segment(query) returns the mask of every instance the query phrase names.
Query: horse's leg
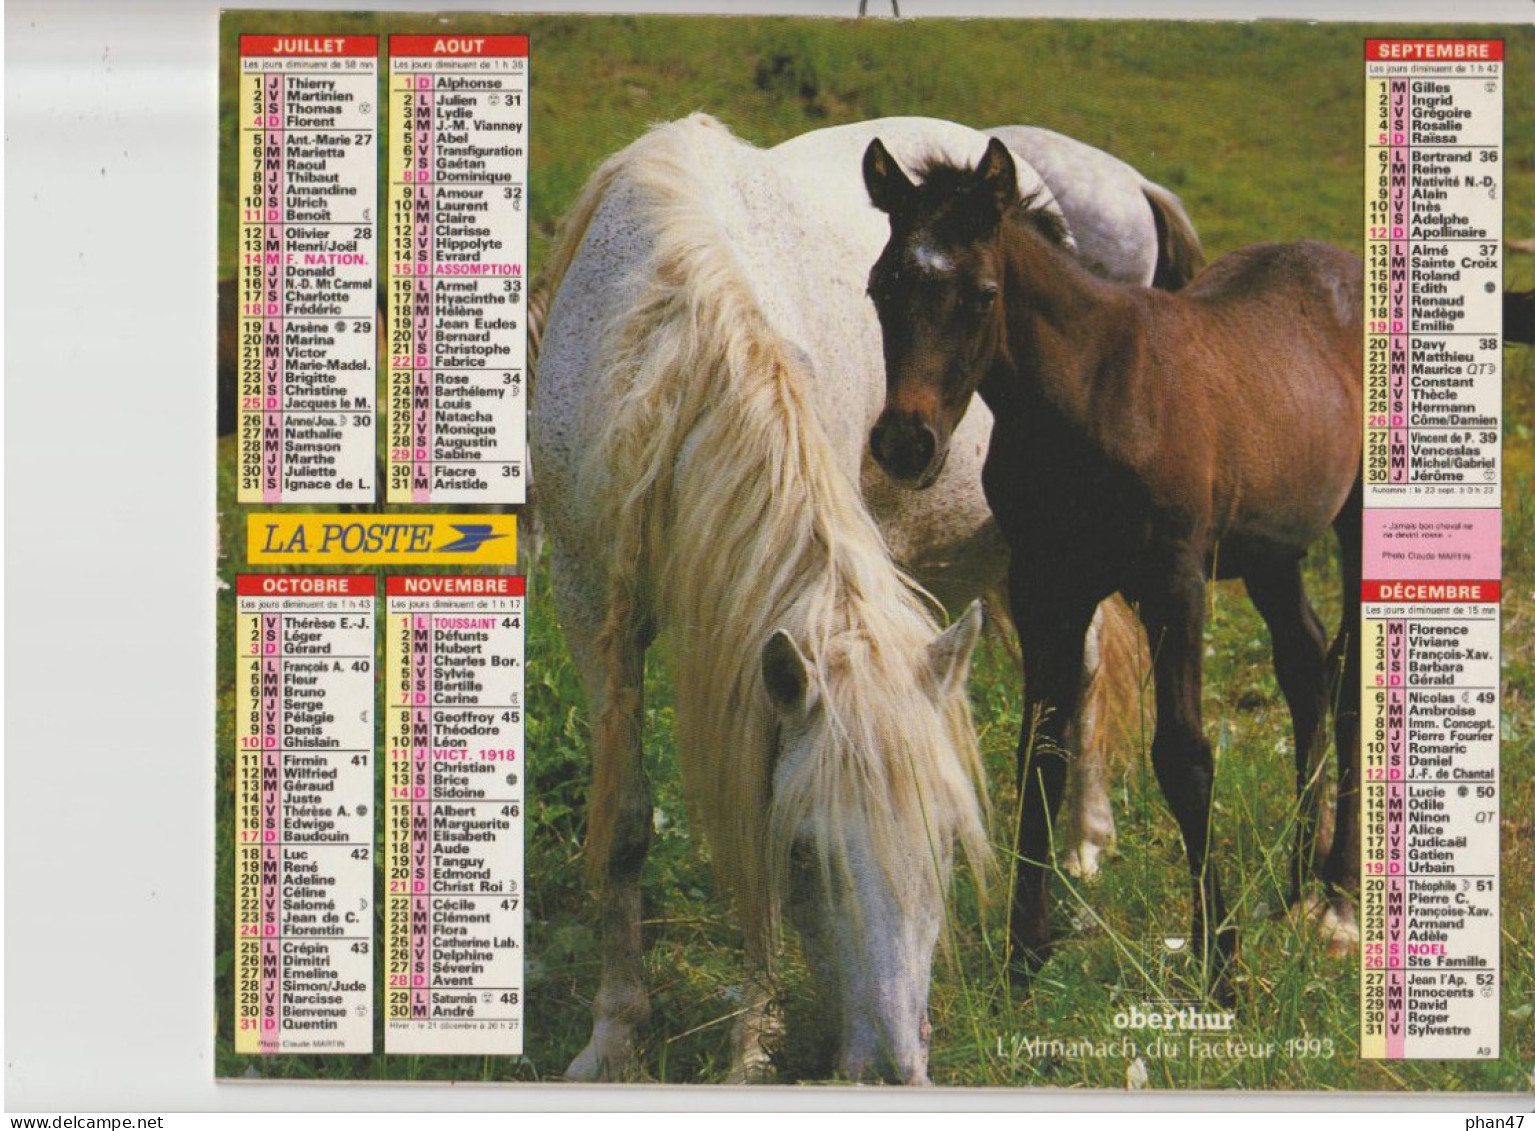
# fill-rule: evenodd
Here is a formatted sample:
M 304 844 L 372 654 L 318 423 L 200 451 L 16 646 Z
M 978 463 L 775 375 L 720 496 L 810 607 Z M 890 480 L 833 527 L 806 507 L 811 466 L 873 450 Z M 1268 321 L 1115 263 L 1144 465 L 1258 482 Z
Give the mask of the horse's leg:
M 773 1008 L 771 984 L 763 968 L 754 961 L 746 979 L 742 1010 L 732 1027 L 732 1063 L 726 1084 L 748 1084 L 761 1082 L 769 1076 L 770 1058 L 767 1045 L 782 1029 L 781 1019 Z
M 1067 837 L 1063 867 L 1069 874 L 1082 879 L 1091 879 L 1099 873 L 1099 854 L 1113 846 L 1115 839 L 1114 818 L 1107 791 L 1106 707 L 1103 700 L 1118 689 L 1102 687 L 1102 682 L 1111 680 L 1113 675 L 1103 663 L 1103 638 L 1107 630 L 1105 602 L 1095 612 L 1086 637 L 1082 678 L 1083 693 L 1078 726 L 1079 748 L 1069 765 Z
M 1141 610 L 1154 656 L 1157 716 L 1152 746 L 1152 762 L 1160 786 L 1181 831 L 1193 885 L 1192 939 L 1207 971 L 1210 987 L 1221 997 L 1229 996 L 1228 970 L 1236 950 L 1236 931 L 1228 925 L 1214 860 L 1209 855 L 1214 766 L 1209 743 L 1203 733 L 1201 705 L 1204 609 L 1204 575 L 1195 565 L 1175 565 L 1156 590 L 1143 600 Z M 1212 948 L 1210 936 L 1212 927 L 1216 935 Z
M 1082 880 L 1093 880 L 1100 872 L 1100 855 L 1115 844 L 1115 825 L 1106 782 L 1106 753 L 1101 744 L 1088 737 L 1082 742 L 1080 750 L 1069 766 L 1070 782 L 1068 792 L 1070 799 L 1067 818 L 1067 849 L 1061 865 L 1069 875 Z M 1079 730 L 1083 735 L 1092 735 L 1095 721 L 1089 708 L 1084 710 Z
M 1057 593 L 1043 594 L 1015 566 L 1010 587 L 1014 615 L 1019 631 L 1025 681 L 1024 715 L 1017 753 L 1017 778 L 1020 806 L 1015 845 L 1015 880 L 1010 922 L 1012 976 L 1023 981 L 1048 958 L 1051 946 L 1049 923 L 1049 890 L 1052 871 L 1052 829 L 1062 799 L 1081 690 L 1085 638 L 1097 600 L 1071 599 Z
M 565 1071 L 568 1079 L 586 1081 L 620 1078 L 632 1062 L 635 1031 L 647 1021 L 651 1011 L 643 973 L 640 879 L 649 845 L 653 809 L 642 765 L 642 698 L 645 639 L 637 635 L 614 640 L 604 654 L 598 643 L 600 629 L 593 614 L 603 603 L 569 578 L 580 574 L 556 550 L 553 565 L 555 595 L 567 644 L 583 678 L 592 726 L 594 780 L 616 783 L 616 796 L 607 810 L 612 818 L 603 860 L 592 862 L 599 886 L 601 975 L 593 1007 L 593 1030 L 589 1043 Z M 589 820 L 600 820 L 595 802 Z
M 1068 762 L 1066 796 L 1066 851 L 1061 865 L 1070 876 L 1090 880 L 1098 875 L 1100 854 L 1113 848 L 1117 836 L 1107 789 L 1108 769 L 1112 762 L 1106 736 L 1114 698 L 1126 692 L 1125 685 L 1133 673 L 1120 657 L 1135 654 L 1134 635 L 1139 632 L 1126 605 L 1114 599 L 1100 603 L 1088 631 L 1083 661 L 1081 705 L 1079 709 L 1077 754 Z M 1004 578 L 985 595 L 988 627 L 1014 625 Z M 1009 651 L 1018 656 L 1020 651 L 1009 646 Z M 1131 639 L 1127 645 L 1122 638 L 1128 633 Z M 1009 640 L 1003 627 L 1003 641 Z
M 1353 898 L 1359 890 L 1360 846 L 1359 815 L 1361 659 L 1360 634 L 1362 555 L 1362 483 L 1358 481 L 1334 525 L 1339 538 L 1342 582 L 1342 614 L 1340 628 L 1329 653 L 1329 666 L 1335 676 L 1331 697 L 1334 705 L 1338 783 L 1332 843 L 1322 867 L 1322 877 L 1328 888 L 1330 906 L 1321 926 L 1334 953 L 1346 953 L 1358 945 L 1359 933 Z
M 1325 749 L 1326 673 L 1325 665 L 1326 633 L 1304 590 L 1300 562 L 1294 559 L 1265 564 L 1244 576 L 1249 595 L 1270 630 L 1276 676 L 1290 712 L 1294 737 L 1294 759 L 1299 810 L 1290 880 L 1289 903 L 1301 904 L 1304 885 L 1316 862 L 1316 829 L 1322 791 L 1320 753 Z

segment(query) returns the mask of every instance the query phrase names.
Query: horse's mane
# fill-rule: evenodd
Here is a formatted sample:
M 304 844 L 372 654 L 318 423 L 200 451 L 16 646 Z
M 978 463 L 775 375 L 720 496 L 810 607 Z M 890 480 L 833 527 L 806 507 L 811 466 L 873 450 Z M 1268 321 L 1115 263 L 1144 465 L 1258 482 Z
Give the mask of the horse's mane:
M 983 184 L 976 164 L 962 164 L 943 154 L 929 153 L 913 163 L 920 213 L 927 215 L 937 212 L 952 218 L 955 227 L 968 229 L 978 217 L 993 215 L 991 190 Z M 1045 206 L 1041 200 L 1042 192 L 1037 190 L 1009 203 L 1007 214 L 1031 226 L 1050 243 L 1070 249 L 1071 238 L 1064 216 L 1057 210 Z M 959 238 L 969 238 L 967 230 L 955 232 Z
M 913 676 L 937 630 L 919 589 L 897 569 L 854 484 L 839 467 L 793 348 L 769 325 L 719 214 L 738 197 L 709 175 L 758 156 L 710 117 L 697 116 L 657 128 L 606 163 L 575 208 L 588 222 L 621 177 L 628 224 L 652 237 L 652 252 L 632 307 L 608 329 L 600 360 L 610 377 L 606 401 L 589 408 L 603 424 L 582 468 L 581 488 L 602 505 L 600 528 L 611 532 L 613 551 L 602 650 L 611 662 L 616 641 L 654 625 L 670 658 L 676 685 L 678 746 L 691 809 L 708 836 L 717 877 L 735 897 L 752 951 L 764 961 L 770 957 L 794 838 L 809 832 L 828 868 L 844 866 L 848 837 L 862 835 L 891 872 L 925 868 L 941 898 L 934 829 L 955 829 L 974 868 L 988 859 L 978 753 L 962 684 L 936 711 L 912 703 Z M 786 630 L 807 657 L 828 719 L 818 755 L 775 774 L 778 718 L 760 675 L 763 646 L 776 629 Z M 617 813 L 617 767 L 597 767 L 586 842 L 589 875 L 600 883 Z M 609 694 L 598 726 L 624 726 L 615 713 L 634 708 Z M 568 265 L 572 253 L 562 246 L 555 261 Z

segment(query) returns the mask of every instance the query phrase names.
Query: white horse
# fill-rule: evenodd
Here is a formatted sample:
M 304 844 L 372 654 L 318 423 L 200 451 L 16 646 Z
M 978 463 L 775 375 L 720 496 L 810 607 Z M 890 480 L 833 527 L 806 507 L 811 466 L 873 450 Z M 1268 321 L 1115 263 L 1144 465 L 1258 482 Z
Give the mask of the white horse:
M 934 119 L 893 119 L 813 132 L 769 151 L 743 144 L 702 114 L 657 128 L 606 162 L 582 191 L 551 256 L 552 303 L 542 343 L 531 436 L 558 611 L 595 720 L 586 866 L 601 895 L 602 969 L 591 1040 L 566 1073 L 577 1079 L 616 1078 L 632 1071 L 635 1033 L 650 1013 L 642 966 L 639 887 L 653 812 L 641 763 L 641 693 L 646 647 L 660 645 L 675 681 L 679 756 L 689 802 L 709 840 L 717 876 L 742 917 L 752 978 L 736 1054 L 740 1071 L 760 1066 L 766 979 L 781 909 L 795 923 L 838 1043 L 837 1068 L 848 1076 L 926 1082 L 929 979 L 956 839 L 979 872 L 988 858 L 983 791 L 964 683 L 981 616 L 976 605 L 940 634 L 925 596 L 891 560 L 891 552 L 940 598 L 953 603 L 988 589 L 1003 573 L 1006 556 L 978 488 L 988 424 L 974 411 L 944 478 L 924 495 L 889 488 L 864 455 L 864 439 L 885 395 L 880 336 L 864 280 L 886 237 L 884 218 L 867 203 L 858 161 L 875 133 L 899 154 L 971 152 L 983 134 Z M 1157 225 L 1146 208 L 1150 271 L 1156 262 Z

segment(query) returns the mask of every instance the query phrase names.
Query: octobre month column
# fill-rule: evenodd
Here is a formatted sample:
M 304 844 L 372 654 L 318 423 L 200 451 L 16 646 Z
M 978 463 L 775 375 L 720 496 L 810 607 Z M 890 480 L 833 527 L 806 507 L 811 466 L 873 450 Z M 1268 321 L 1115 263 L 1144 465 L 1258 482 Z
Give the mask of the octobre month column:
M 239 1053 L 272 1054 L 373 1051 L 374 578 L 353 576 L 243 575 L 237 577 L 235 879 L 235 1045 Z

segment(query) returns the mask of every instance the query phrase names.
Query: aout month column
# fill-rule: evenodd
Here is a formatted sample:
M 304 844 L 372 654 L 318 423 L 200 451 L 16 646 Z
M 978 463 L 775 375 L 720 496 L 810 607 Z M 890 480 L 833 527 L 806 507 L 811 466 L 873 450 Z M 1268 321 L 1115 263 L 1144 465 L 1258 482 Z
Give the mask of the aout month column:
M 391 122 L 389 148 L 389 502 L 519 504 L 526 498 L 525 406 L 528 119 L 528 38 L 524 36 L 403 35 L 389 38 Z

